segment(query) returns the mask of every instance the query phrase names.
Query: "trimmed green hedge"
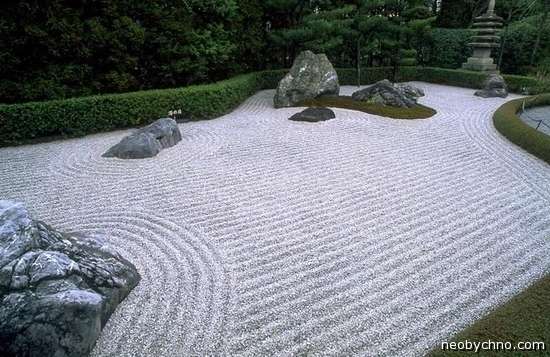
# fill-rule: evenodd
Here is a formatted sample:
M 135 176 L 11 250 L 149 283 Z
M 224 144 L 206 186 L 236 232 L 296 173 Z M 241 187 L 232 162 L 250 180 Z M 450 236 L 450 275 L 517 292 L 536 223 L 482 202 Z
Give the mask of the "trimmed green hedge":
M 450 69 L 430 67 L 413 67 L 405 66 L 400 68 L 396 79 L 399 81 L 419 81 L 477 89 L 481 88 L 486 78 L 486 74 L 478 72 L 456 69 Z M 526 90 L 532 94 L 537 94 L 544 89 L 538 81 L 532 77 L 513 75 L 503 75 L 511 92 L 517 93 L 521 93 Z M 392 67 L 362 68 L 361 79 L 361 84 L 369 84 L 385 78 L 391 78 L 393 71 Z M 337 69 L 341 85 L 356 85 L 356 70 L 352 69 Z
M 524 123 L 519 117 L 518 114 L 525 100 L 525 108 L 544 105 L 550 105 L 550 94 L 545 94 L 525 99 L 517 99 L 506 103 L 495 112 L 493 118 L 496 129 L 505 137 L 515 144 L 521 147 L 530 153 L 540 158 L 550 164 L 550 137 Z
M 201 119 L 217 117 L 230 111 L 248 97 L 260 89 L 274 87 L 286 71 L 282 71 L 259 72 L 243 75 L 212 84 L 192 86 L 174 89 L 152 90 L 119 94 L 93 96 L 50 101 L 8 105 L 0 105 L 0 146 L 19 144 L 43 137 L 52 136 L 74 137 L 92 133 L 147 124 L 156 119 L 167 116 L 170 110 L 180 110 L 185 117 L 191 119 Z
M 288 70 L 271 70 L 242 75 L 212 84 L 192 86 L 181 88 L 143 91 L 120 94 L 102 95 L 59 100 L 8 105 L 0 105 L 0 146 L 15 145 L 33 141 L 45 137 L 71 137 L 123 128 L 145 125 L 158 118 L 167 116 L 170 110 L 181 110 L 183 117 L 194 120 L 213 118 L 229 112 L 258 90 L 275 87 Z M 426 67 L 406 67 L 399 68 L 396 81 L 422 81 L 474 88 L 480 88 L 485 78 L 482 73 Z M 370 84 L 386 78 L 392 78 L 393 67 L 362 68 L 361 75 L 361 84 Z M 519 92 L 524 87 L 537 88 L 537 81 L 533 78 L 517 76 L 505 76 L 512 92 Z M 337 70 L 341 85 L 357 85 L 356 70 L 345 68 Z
M 477 89 L 482 87 L 486 78 L 486 74 L 464 70 L 456 70 L 428 67 L 424 67 L 422 68 L 417 68 L 417 80 L 441 84 L 446 84 L 450 85 Z M 508 86 L 509 91 L 515 93 L 522 93 L 526 91 L 532 94 L 538 94 L 542 89 L 536 78 L 516 75 L 508 75 L 504 74 L 503 76 Z

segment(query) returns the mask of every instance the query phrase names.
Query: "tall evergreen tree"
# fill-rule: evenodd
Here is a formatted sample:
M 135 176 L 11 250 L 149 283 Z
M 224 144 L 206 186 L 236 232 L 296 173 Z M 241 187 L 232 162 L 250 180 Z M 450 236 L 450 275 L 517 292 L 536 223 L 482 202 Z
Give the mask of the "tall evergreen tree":
M 79 95 L 176 86 L 225 78 L 233 73 L 258 68 L 264 43 L 264 17 L 262 5 L 256 0 L 93 0 L 71 1 L 6 0 L 0 3 L 0 79 L 0 102 L 61 98 Z

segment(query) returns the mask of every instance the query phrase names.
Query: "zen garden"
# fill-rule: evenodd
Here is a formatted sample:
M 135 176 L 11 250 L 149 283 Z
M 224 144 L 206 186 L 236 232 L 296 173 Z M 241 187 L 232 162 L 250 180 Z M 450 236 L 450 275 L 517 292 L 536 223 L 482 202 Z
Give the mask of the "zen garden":
M 0 21 L 0 357 L 242 356 L 550 356 L 550 0 L 127 0 L 35 1 L 2 1 Z

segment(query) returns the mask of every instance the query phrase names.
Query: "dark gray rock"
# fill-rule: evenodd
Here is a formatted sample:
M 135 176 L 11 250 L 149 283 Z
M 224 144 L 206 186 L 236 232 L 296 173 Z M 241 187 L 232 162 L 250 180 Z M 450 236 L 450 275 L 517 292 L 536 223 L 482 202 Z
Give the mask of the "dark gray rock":
M 322 95 L 338 95 L 340 90 L 337 73 L 328 59 L 325 54 L 315 54 L 310 51 L 305 51 L 300 53 L 294 62 L 290 72 L 279 82 L 274 99 L 274 104 L 275 108 L 288 107 L 293 106 L 306 99 L 312 99 Z
M 117 144 L 108 150 L 103 156 L 106 157 L 117 157 L 123 159 L 136 159 L 153 157 L 157 155 L 161 150 L 175 145 L 183 139 L 176 122 L 170 118 L 162 118 L 147 126 L 136 131 L 123 139 Z
M 506 83 L 504 79 L 501 75 L 495 74 L 490 74 L 484 83 L 483 89 L 475 92 L 474 95 L 485 98 L 500 97 L 505 99 L 508 95 L 508 91 Z
M 386 79 L 381 81 L 380 81 L 369 87 L 355 92 L 351 95 L 354 100 L 363 101 L 389 106 L 408 108 L 414 107 L 417 103 L 417 98 L 425 95 L 421 89 L 408 85 L 395 85 Z
M 402 93 L 406 96 L 409 97 L 417 99 L 418 98 L 425 96 L 425 94 L 423 90 L 417 87 L 411 86 L 413 85 L 401 84 L 395 84 L 395 87 Z
M 312 108 L 308 108 L 301 112 L 295 114 L 288 119 L 292 121 L 296 121 L 315 122 L 324 121 L 335 118 L 335 113 L 331 109 L 320 107 L 316 107 Z
M 0 200 L 0 356 L 85 356 L 90 352 L 104 325 L 116 307 L 139 282 L 139 274 L 133 265 L 121 257 L 108 243 L 104 237 L 59 233 L 44 223 L 32 220 L 22 203 Z

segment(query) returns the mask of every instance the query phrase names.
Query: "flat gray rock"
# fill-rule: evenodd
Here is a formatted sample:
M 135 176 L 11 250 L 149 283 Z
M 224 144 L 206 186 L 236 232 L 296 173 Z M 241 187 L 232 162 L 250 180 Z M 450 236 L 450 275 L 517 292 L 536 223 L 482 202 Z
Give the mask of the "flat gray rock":
M 274 104 L 275 108 L 288 107 L 293 106 L 307 99 L 312 99 L 322 95 L 338 95 L 340 90 L 337 73 L 328 59 L 325 54 L 315 54 L 310 51 L 305 51 L 300 53 L 294 62 L 290 72 L 279 82 L 274 99 Z
M 0 200 L 0 356 L 83 356 L 89 353 L 107 320 L 116 307 L 137 284 L 140 278 L 134 266 L 123 258 L 101 236 L 81 236 L 61 234 L 42 222 L 34 221 L 21 203 Z
M 474 95 L 485 98 L 492 98 L 496 97 L 505 98 L 508 96 L 508 92 L 506 83 L 504 79 L 501 75 L 495 74 L 490 74 L 484 83 L 483 89 L 475 92 Z
M 389 106 L 407 108 L 414 107 L 417 103 L 417 98 L 424 96 L 424 92 L 420 89 L 409 85 L 396 85 L 386 79 L 378 82 L 367 88 L 357 91 L 352 94 L 352 99 L 359 101 L 363 101 Z
M 175 145 L 183 139 L 178 127 L 176 121 L 170 118 L 162 118 L 147 126 L 142 128 L 122 139 L 119 143 L 108 150 L 102 157 L 117 157 L 123 159 L 137 159 L 153 157 L 157 155 L 161 150 Z
M 331 109 L 320 107 L 314 107 L 305 109 L 301 112 L 295 114 L 288 119 L 292 121 L 296 121 L 315 122 L 324 121 L 335 118 L 335 113 Z

